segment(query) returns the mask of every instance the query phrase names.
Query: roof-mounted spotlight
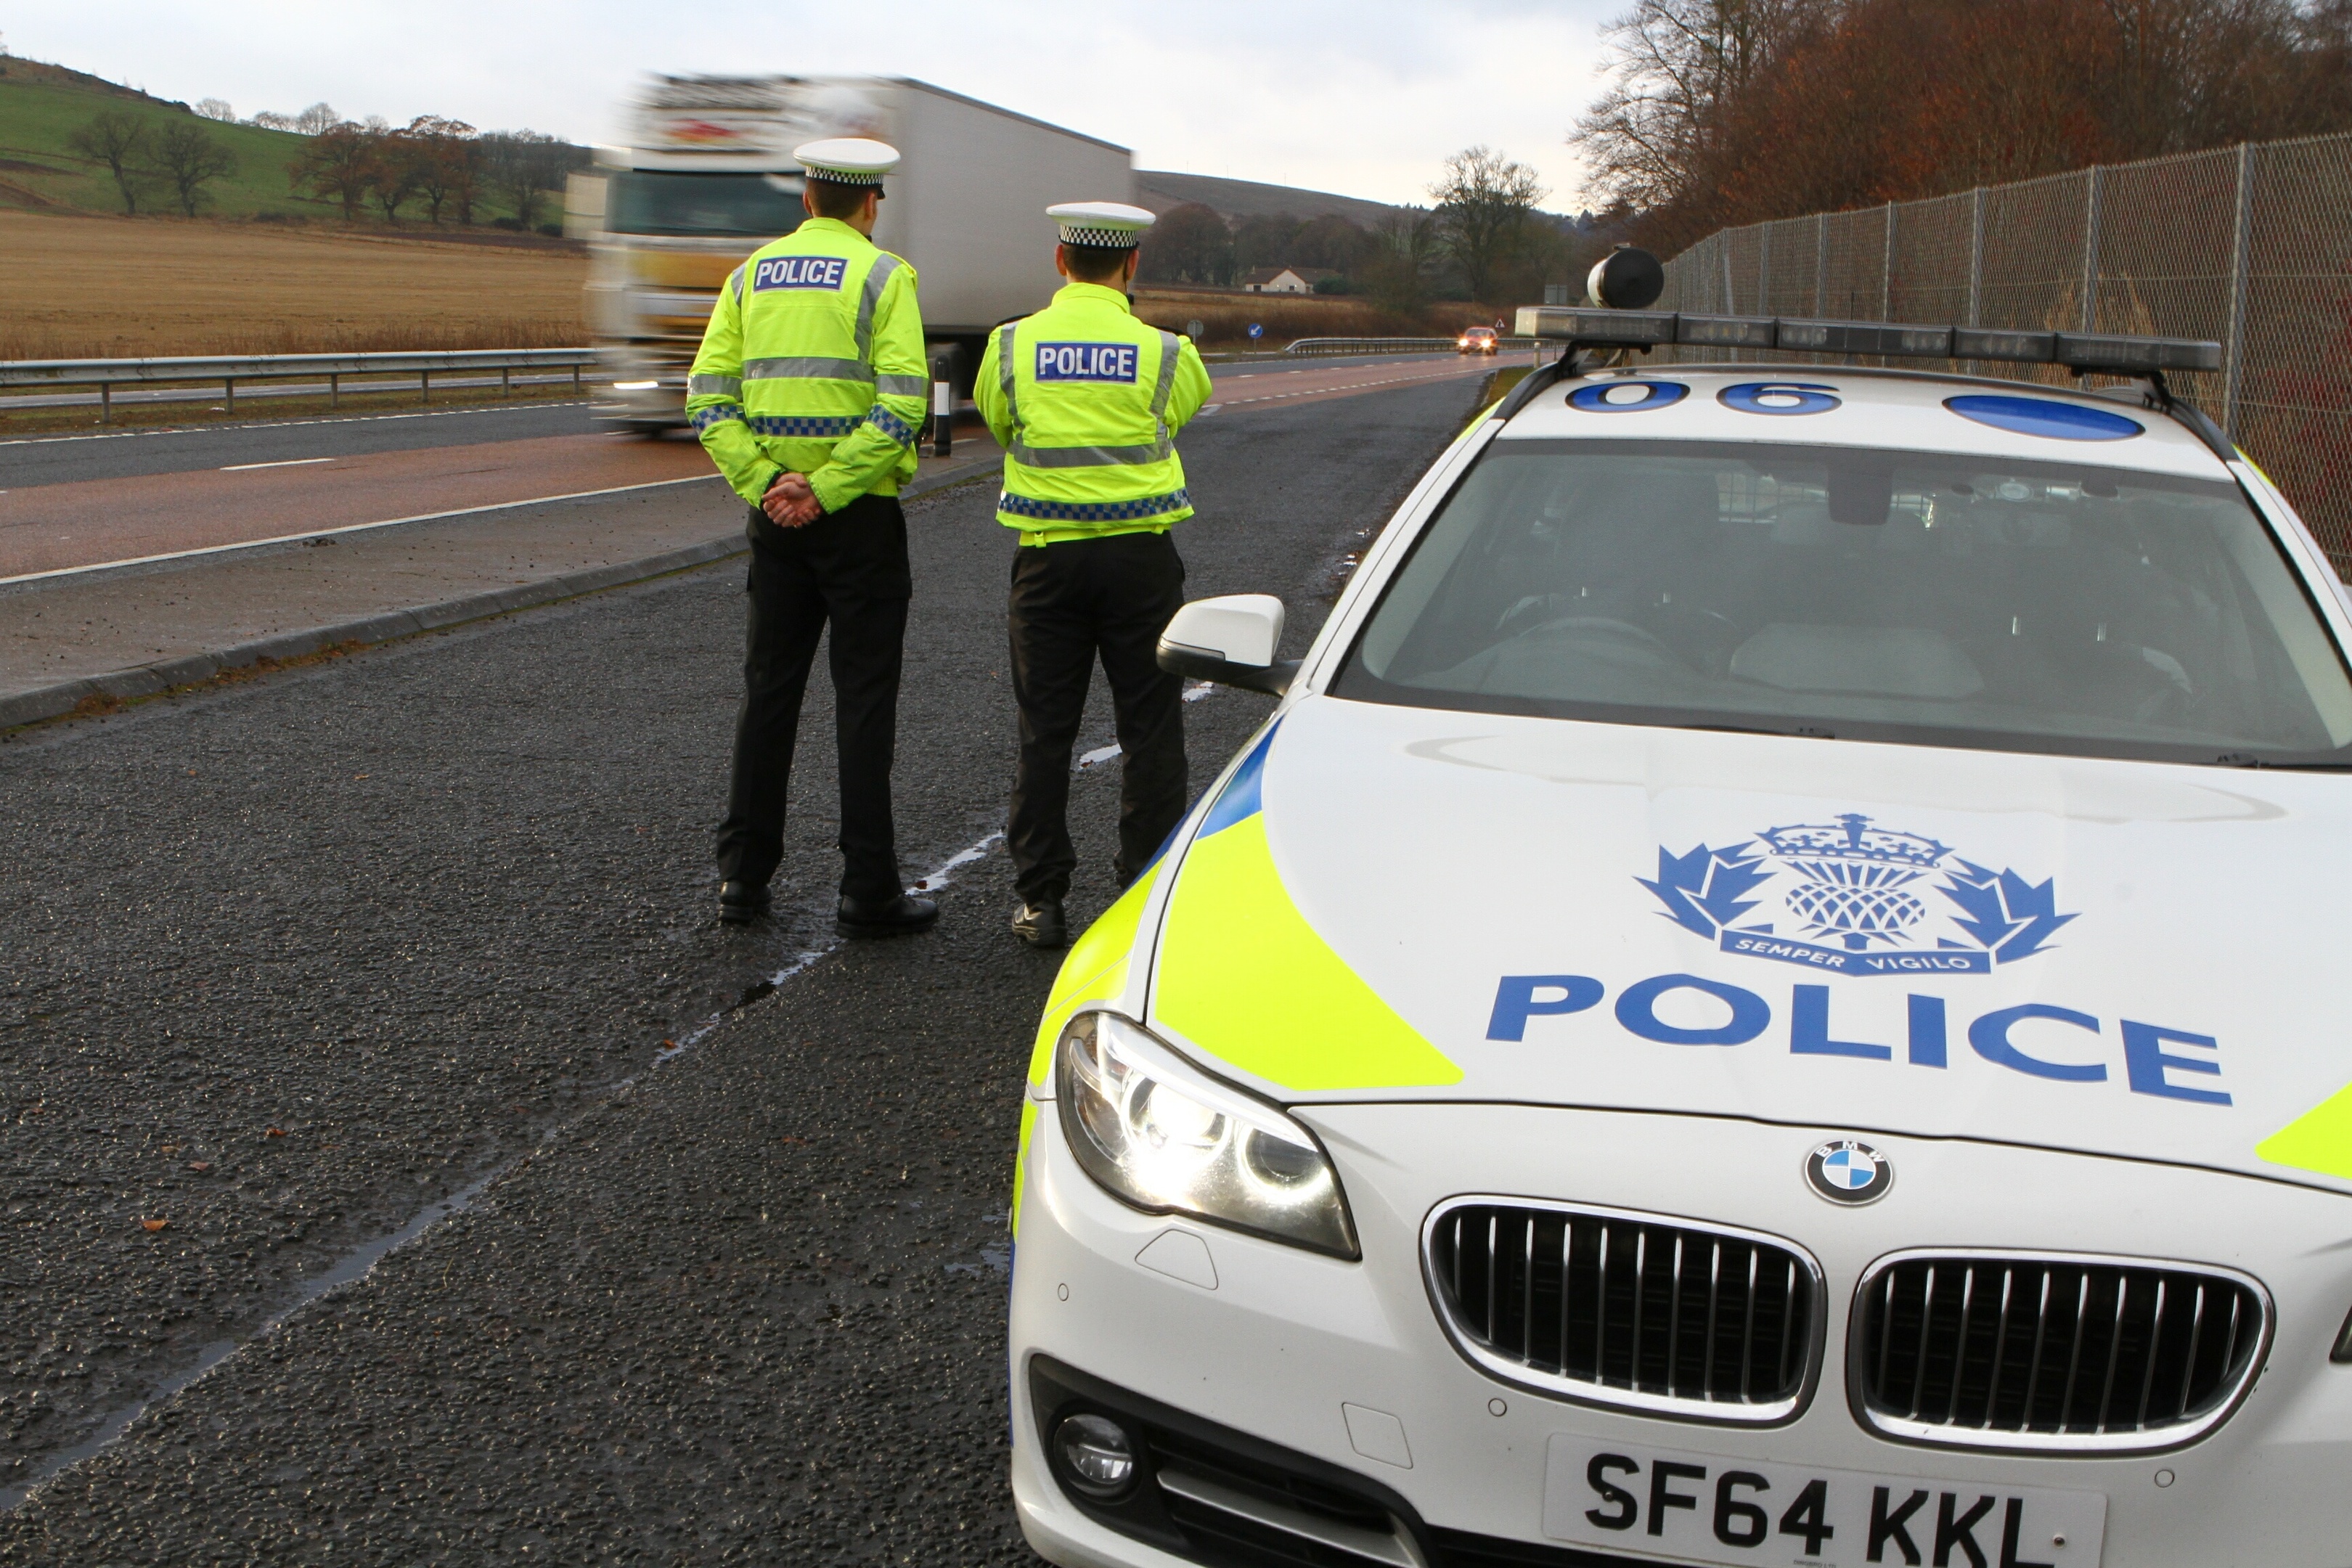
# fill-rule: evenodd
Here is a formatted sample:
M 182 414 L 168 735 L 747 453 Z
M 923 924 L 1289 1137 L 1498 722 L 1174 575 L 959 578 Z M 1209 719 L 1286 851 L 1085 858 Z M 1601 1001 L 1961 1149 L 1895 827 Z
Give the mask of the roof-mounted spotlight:
M 1592 267 L 1587 279 L 1589 300 L 1594 304 L 1610 310 L 1645 310 L 1664 293 L 1665 279 L 1663 266 L 1652 253 L 1622 242 Z

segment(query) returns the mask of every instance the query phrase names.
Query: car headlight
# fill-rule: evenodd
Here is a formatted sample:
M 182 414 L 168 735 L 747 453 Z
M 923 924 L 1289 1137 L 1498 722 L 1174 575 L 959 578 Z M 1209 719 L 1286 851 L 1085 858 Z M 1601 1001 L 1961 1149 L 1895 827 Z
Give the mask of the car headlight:
M 1138 1026 L 1115 1014 L 1082 1013 L 1064 1030 L 1056 1051 L 1055 1094 L 1065 1138 L 1086 1173 L 1112 1194 L 1147 1213 L 1179 1213 L 1349 1259 L 1360 1255 L 1337 1174 L 1310 1131 L 1281 1111 L 1191 1067 Z

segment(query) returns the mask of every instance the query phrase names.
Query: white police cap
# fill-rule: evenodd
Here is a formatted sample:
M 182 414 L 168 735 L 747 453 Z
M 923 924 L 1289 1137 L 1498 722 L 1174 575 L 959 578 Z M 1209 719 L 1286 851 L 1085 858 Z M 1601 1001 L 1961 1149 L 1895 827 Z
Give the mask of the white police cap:
M 878 185 L 901 160 L 898 150 L 879 141 L 863 138 L 836 138 L 806 142 L 793 149 L 793 155 L 810 176 L 833 183 L 857 185 Z
M 1117 248 L 1134 248 L 1140 245 L 1144 232 L 1156 222 L 1156 216 L 1148 210 L 1124 204 L 1103 202 L 1083 202 L 1055 205 L 1045 210 L 1058 226 L 1060 239 L 1064 244 Z

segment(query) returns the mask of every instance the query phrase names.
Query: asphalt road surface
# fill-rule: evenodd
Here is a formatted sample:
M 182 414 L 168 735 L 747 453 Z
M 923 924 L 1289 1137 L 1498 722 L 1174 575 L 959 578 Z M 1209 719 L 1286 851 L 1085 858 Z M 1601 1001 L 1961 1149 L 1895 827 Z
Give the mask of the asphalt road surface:
M 681 432 L 660 441 L 595 431 L 585 404 L 436 412 L 424 411 L 146 432 L 37 437 L 0 443 L 0 581 L 388 521 L 672 482 L 710 481 L 711 468 L 697 444 Z M 1271 403 L 1345 397 L 1426 379 L 1455 380 L 1484 369 L 1483 363 L 1447 354 L 1410 359 L 1315 361 L 1303 365 L 1254 363 L 1219 366 L 1220 412 Z
M 715 923 L 709 834 L 721 797 L 743 614 L 738 563 L 20 738 L 0 748 L 0 1563 L 1024 1562 L 1004 1479 L 1004 1215 L 1028 1039 L 1057 961 L 1015 943 L 1000 828 L 1013 741 L 1000 619 L 1008 553 L 985 481 L 944 490 L 909 507 L 917 577 L 897 776 L 900 847 L 909 879 L 948 867 L 938 931 L 889 943 L 834 942 L 830 694 L 812 689 L 776 921 L 738 932 Z M 1180 530 L 1192 594 L 1275 590 L 1293 605 L 1290 652 L 1303 647 L 1354 554 L 1469 410 L 1471 385 L 1450 378 L 1266 405 L 1194 426 L 1182 439 L 1201 516 Z M 1083 857 L 1074 916 L 1107 903 L 1116 764 L 1086 769 L 1072 798 Z M 1195 789 L 1260 721 L 1265 700 L 1222 690 L 1187 707 Z M 302 1302 L 453 1203 L 462 1205 L 354 1279 Z M 119 1440 L 21 1489 L 127 1424 Z M 1081 745 L 1110 739 L 1097 710 Z

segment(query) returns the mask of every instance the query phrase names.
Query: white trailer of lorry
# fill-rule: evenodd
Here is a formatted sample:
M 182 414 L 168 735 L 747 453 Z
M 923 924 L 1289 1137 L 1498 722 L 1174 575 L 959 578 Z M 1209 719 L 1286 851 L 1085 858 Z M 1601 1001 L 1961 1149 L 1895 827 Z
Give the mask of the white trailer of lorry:
M 566 232 L 589 243 L 588 321 L 601 361 L 593 409 L 600 423 L 649 432 L 684 425 L 685 380 L 719 289 L 744 257 L 801 222 L 801 172 L 790 151 L 808 140 L 842 135 L 873 136 L 898 147 L 904 161 L 887 182 L 874 239 L 915 264 L 935 372 L 967 390 L 987 333 L 996 325 L 1040 308 L 1060 282 L 1051 262 L 1055 231 L 1044 208 L 1065 200 L 1134 200 L 1129 150 L 907 79 L 777 78 L 653 78 L 626 111 L 626 145 L 598 147 L 593 170 L 572 175 L 566 199 Z

